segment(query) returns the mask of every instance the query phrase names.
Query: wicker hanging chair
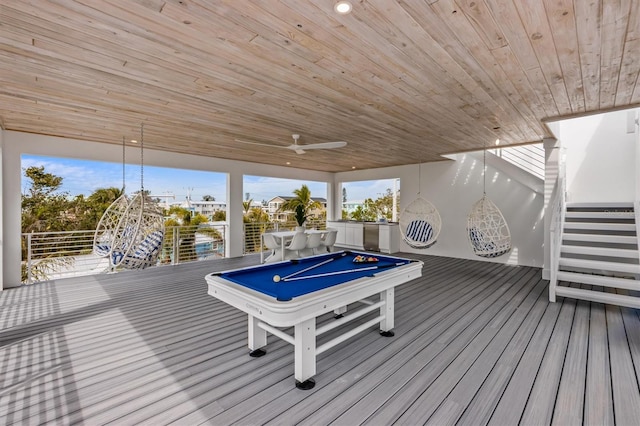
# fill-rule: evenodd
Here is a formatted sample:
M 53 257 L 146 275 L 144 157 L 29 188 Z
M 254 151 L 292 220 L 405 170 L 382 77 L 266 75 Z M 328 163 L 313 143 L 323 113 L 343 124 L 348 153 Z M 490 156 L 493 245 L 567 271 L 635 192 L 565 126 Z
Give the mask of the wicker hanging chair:
M 94 236 L 93 253 L 101 257 L 109 257 L 110 270 L 120 266 L 129 269 L 142 269 L 156 264 L 158 256 L 161 250 L 164 236 L 164 218 L 162 212 L 155 203 L 145 194 L 143 184 L 143 132 L 141 126 L 141 190 L 131 200 L 124 194 L 114 201 L 106 210 L 99 222 Z M 123 193 L 124 191 L 124 138 L 123 140 Z
M 494 258 L 508 253 L 511 249 L 511 238 L 509 228 L 505 219 L 498 207 L 488 198 L 485 191 L 482 198 L 473 205 L 467 217 L 467 235 L 473 251 L 475 255 L 488 258 Z M 483 162 L 485 167 L 483 170 L 483 176 L 486 175 L 486 152 L 485 150 Z M 486 177 L 483 184 L 486 188 Z
M 469 241 L 474 252 L 478 256 L 490 258 L 497 257 L 507 253 L 511 250 L 511 238 L 509 228 L 502 214 L 498 208 L 485 194 L 482 198 L 473 205 L 467 219 L 467 229 Z
M 134 196 L 130 202 L 114 240 L 110 257 L 111 266 L 121 266 L 127 269 L 142 269 L 155 265 L 162 247 L 164 236 L 164 218 L 162 212 L 155 203 L 141 191 Z
M 419 188 L 417 196 L 413 201 L 404 208 L 400 215 L 399 222 L 399 227 L 404 241 L 413 248 L 422 249 L 430 247 L 437 241 L 442 225 L 440 214 L 433 204 L 420 196 L 420 188 Z M 420 186 L 420 169 L 421 165 L 419 165 L 418 181 Z

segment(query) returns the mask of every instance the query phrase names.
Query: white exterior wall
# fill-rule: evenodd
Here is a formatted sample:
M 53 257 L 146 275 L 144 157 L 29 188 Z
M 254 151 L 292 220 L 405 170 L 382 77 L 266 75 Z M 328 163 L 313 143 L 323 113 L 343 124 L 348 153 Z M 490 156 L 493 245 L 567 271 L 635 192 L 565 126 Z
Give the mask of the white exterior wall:
M 636 137 L 635 132 L 627 133 L 628 112 L 624 110 L 598 115 L 565 120 L 558 122 L 554 129 L 566 156 L 566 168 L 567 198 L 568 202 L 630 202 L 635 199 L 636 153 L 635 145 Z
M 3 130 L 0 142 L 2 166 L 2 229 L 0 229 L 2 262 L 2 288 L 20 286 L 21 187 L 21 154 L 27 154 L 81 159 L 122 163 L 122 147 L 119 143 L 107 144 Z M 229 225 L 226 256 L 231 257 L 241 256 L 243 252 L 242 242 L 243 224 L 242 217 L 243 175 L 259 175 L 290 179 L 301 179 L 325 182 L 332 186 L 334 177 L 332 173 L 319 172 L 288 167 L 281 167 L 200 156 L 172 153 L 154 150 L 152 141 L 144 144 L 144 159 L 145 165 L 227 173 L 227 221 Z M 140 147 L 127 147 L 126 158 L 137 158 Z
M 377 179 L 400 178 L 400 213 L 416 197 L 419 191 L 421 196 L 433 203 L 440 213 L 443 224 L 438 240 L 434 246 L 426 249 L 414 249 L 401 241 L 400 251 L 434 255 L 542 267 L 544 258 L 543 250 L 544 228 L 544 197 L 542 193 L 538 193 L 488 165 L 487 169 L 486 190 L 488 196 L 500 209 L 509 226 L 512 238 L 512 250 L 509 254 L 493 259 L 486 259 L 474 255 L 468 241 L 466 231 L 467 217 L 472 205 L 482 197 L 483 189 L 482 161 L 469 154 L 460 154 L 457 161 L 446 161 L 405 166 L 339 173 L 336 176 L 336 181 L 344 182 Z

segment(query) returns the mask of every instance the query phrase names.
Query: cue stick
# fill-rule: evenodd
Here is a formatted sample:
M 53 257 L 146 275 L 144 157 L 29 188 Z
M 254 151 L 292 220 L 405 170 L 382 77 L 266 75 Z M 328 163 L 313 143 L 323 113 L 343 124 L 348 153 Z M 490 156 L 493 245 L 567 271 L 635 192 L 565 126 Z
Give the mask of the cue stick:
M 362 268 L 358 268 L 347 270 L 330 272 L 300 277 L 287 278 L 282 280 L 288 281 L 301 280 L 315 278 L 323 277 L 342 274 L 352 273 L 362 271 L 380 269 L 403 265 L 405 263 L 396 263 L 392 264 L 366 267 Z
M 333 256 L 332 258 L 306 268 L 295 272 L 289 275 L 282 278 L 280 279 L 283 281 L 287 280 L 293 277 L 302 273 L 313 269 L 328 263 L 334 260 L 344 256 L 348 253 L 345 252 L 340 254 L 340 256 Z

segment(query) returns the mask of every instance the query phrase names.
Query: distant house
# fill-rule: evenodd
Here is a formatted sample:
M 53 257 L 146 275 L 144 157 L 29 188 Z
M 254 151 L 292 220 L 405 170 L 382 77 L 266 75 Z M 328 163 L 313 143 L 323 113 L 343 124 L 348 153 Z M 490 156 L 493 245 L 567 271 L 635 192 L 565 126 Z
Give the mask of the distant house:
M 268 213 L 270 221 L 274 221 L 285 222 L 293 212 L 291 211 L 280 211 L 282 204 L 295 198 L 297 198 L 292 196 L 276 196 L 268 201 L 266 208 L 266 212 Z M 311 218 L 320 218 L 325 211 L 326 213 L 327 201 L 325 198 L 314 198 L 311 200 L 318 202 L 323 206 L 319 209 L 313 209 L 308 213 Z
M 178 206 L 184 208 L 188 210 L 194 214 L 201 214 L 205 216 L 211 221 L 213 216 L 217 211 L 226 211 L 226 202 L 210 201 L 202 201 L 204 200 L 196 201 L 187 199 L 182 202 L 172 203 L 171 206 Z

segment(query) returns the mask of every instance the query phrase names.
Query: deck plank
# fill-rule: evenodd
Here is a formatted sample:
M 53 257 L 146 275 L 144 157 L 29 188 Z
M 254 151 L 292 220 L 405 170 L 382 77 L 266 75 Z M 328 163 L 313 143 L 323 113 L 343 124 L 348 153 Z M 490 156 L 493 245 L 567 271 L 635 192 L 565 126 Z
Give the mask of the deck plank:
M 554 410 L 552 423 L 558 425 L 581 424 L 583 419 L 585 387 L 586 383 L 590 302 L 581 300 L 577 302 L 572 329 L 567 350 L 566 357 L 572 361 L 564 363 Z
M 248 357 L 246 315 L 206 294 L 206 273 L 257 264 L 257 256 L 166 267 L 94 277 L 77 277 L 0 292 L 0 424 L 116 424 L 120 425 L 195 424 L 412 424 L 429 422 L 435 424 L 632 424 L 640 415 L 640 311 L 560 298 L 550 305 L 546 296 L 548 282 L 540 279 L 541 269 L 423 255 L 406 255 L 425 261 L 423 276 L 396 289 L 396 336 L 387 340 L 373 328 L 318 356 L 316 387 L 308 392 L 295 389 L 293 375 L 293 347 L 270 335 L 265 358 Z M 322 338 L 333 338 L 341 329 L 335 329 Z M 333 321 L 330 313 L 317 322 Z
M 590 322 L 588 360 L 585 396 L 585 424 L 608 426 L 614 424 L 611 384 L 611 377 L 609 365 L 609 360 L 608 340 L 604 305 L 596 303 L 591 303 Z
M 623 425 L 628 424 L 636 424 L 640 418 L 640 395 L 638 392 L 638 383 L 632 360 L 633 358 L 629 350 L 629 345 L 620 307 L 608 305 L 606 307 L 606 317 L 609 340 L 609 350 L 614 412 L 615 423 Z

